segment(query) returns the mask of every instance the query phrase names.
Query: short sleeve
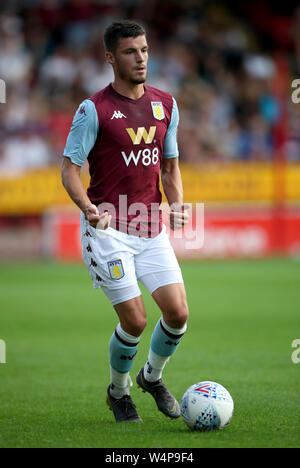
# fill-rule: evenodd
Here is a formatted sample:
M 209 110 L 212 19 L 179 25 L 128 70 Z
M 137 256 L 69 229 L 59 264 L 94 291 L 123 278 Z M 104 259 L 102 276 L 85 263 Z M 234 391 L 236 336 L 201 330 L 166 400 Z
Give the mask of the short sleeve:
M 87 99 L 81 103 L 81 104 L 77 110 L 74 117 L 71 128 L 69 133 L 64 151 L 64 157 L 69 157 L 73 163 L 79 166 L 83 165 L 95 143 L 98 133 L 99 128 L 98 115 L 94 104 L 91 100 Z
M 179 121 L 179 113 L 177 104 L 175 99 L 173 97 L 173 105 L 171 119 L 164 142 L 163 153 L 163 158 L 177 158 L 179 155 L 177 139 L 177 132 Z

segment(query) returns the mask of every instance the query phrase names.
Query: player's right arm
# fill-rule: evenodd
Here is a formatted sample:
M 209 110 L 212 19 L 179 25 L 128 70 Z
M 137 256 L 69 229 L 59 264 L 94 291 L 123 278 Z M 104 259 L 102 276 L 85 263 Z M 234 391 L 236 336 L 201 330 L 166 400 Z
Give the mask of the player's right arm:
M 72 200 L 80 209 L 84 213 L 86 218 L 93 227 L 96 227 L 99 222 L 106 228 L 109 223 L 107 212 L 100 216 L 98 209 L 94 204 L 92 204 L 85 191 L 80 177 L 81 169 L 96 140 L 98 132 L 98 119 L 95 107 L 92 101 L 86 99 L 79 107 L 74 117 L 72 125 L 64 151 L 64 156 L 61 173 L 63 185 Z
M 92 204 L 85 192 L 80 176 L 81 168 L 72 162 L 69 157 L 64 157 L 62 168 L 62 181 L 63 185 L 70 197 L 73 201 L 81 210 L 85 215 L 90 224 L 95 228 L 100 218 L 98 210 L 96 206 Z

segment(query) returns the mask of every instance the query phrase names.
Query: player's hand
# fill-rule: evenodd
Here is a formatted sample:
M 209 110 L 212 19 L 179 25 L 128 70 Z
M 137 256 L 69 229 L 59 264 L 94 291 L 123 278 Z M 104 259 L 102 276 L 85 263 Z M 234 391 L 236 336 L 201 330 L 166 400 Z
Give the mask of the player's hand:
M 92 227 L 96 228 L 97 224 L 98 223 L 100 219 L 100 215 L 98 209 L 96 205 L 91 204 L 85 209 L 84 213 L 87 220 Z
M 171 229 L 173 230 L 177 230 L 181 229 L 187 224 L 189 220 L 189 216 L 190 204 L 184 204 L 182 205 L 178 203 L 174 203 L 170 206 L 171 210 L 169 214 L 169 224 Z
M 100 215 L 99 211 L 96 205 L 90 204 L 85 211 L 85 214 L 86 218 L 91 226 L 97 229 L 104 230 L 108 228 L 110 224 L 111 220 L 111 215 L 108 214 L 108 212 L 104 212 L 104 213 Z
M 103 212 L 105 213 L 101 214 L 98 222 L 96 226 L 96 229 L 102 230 L 106 230 L 109 226 L 111 221 L 112 216 L 107 213 L 109 212 Z

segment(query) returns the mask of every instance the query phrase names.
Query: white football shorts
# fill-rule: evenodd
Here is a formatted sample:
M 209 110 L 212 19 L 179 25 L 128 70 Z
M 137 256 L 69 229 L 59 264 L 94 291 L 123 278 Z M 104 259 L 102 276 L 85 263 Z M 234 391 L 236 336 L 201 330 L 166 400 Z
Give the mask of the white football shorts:
M 138 280 L 142 283 L 151 294 L 158 288 L 170 284 L 183 283 L 182 273 L 164 226 L 162 232 L 154 238 L 143 238 L 126 234 L 109 227 L 105 230 L 97 230 L 91 226 L 81 213 L 81 232 L 82 256 L 92 278 L 95 289 L 101 288 L 113 305 L 115 305 L 141 295 Z

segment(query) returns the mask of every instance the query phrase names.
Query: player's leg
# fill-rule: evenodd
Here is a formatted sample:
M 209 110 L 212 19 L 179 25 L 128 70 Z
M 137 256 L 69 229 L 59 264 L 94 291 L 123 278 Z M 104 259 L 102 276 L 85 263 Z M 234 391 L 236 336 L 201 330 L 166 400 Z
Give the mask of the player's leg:
M 174 418 L 179 417 L 180 413 L 179 404 L 166 387 L 161 378 L 163 369 L 166 363 L 176 350 L 186 330 L 186 325 L 188 317 L 188 309 L 185 290 L 181 271 L 172 247 L 166 234 L 163 232 L 149 243 L 149 248 L 136 258 L 138 277 L 148 290 L 160 308 L 163 316 L 156 325 L 153 332 L 147 361 L 137 377 L 137 383 L 145 391 L 151 393 L 155 400 L 159 409 L 168 416 Z
M 155 399 L 158 409 L 167 416 L 173 418 L 178 418 L 180 415 L 180 407 L 178 402 L 165 385 L 162 379 L 162 373 L 165 366 L 169 359 L 175 352 L 187 328 L 188 310 L 184 287 L 182 283 L 175 283 L 158 288 L 151 294 L 162 311 L 162 317 L 158 322 L 155 327 L 152 335 L 148 357 L 144 367 L 140 371 L 136 379 L 138 384 L 145 392 L 149 392 Z
M 180 283 L 176 283 L 157 288 L 152 294 L 152 296 L 162 312 L 162 317 L 157 323 L 152 335 L 149 353 L 147 362 L 144 368 L 144 374 L 146 379 L 153 382 L 159 380 L 162 376 L 162 372 L 169 359 L 176 351 L 187 329 L 187 322 L 189 314 L 184 284 Z
M 113 411 L 117 422 L 141 422 L 130 396 L 128 385 L 129 372 L 133 364 L 137 349 L 140 335 L 145 325 L 145 310 L 136 278 L 133 254 L 128 250 L 126 242 L 122 242 L 122 236 L 117 239 L 111 229 L 99 233 L 88 225 L 82 216 L 81 221 L 81 234 L 83 259 L 93 280 L 94 288 L 101 288 L 108 298 L 118 314 L 120 321 L 110 340 L 109 347 L 109 354 L 111 378 L 111 382 L 107 390 L 107 402 Z
M 111 379 L 110 388 L 111 395 L 115 398 L 120 398 L 125 395 L 129 395 L 129 373 L 133 365 L 135 357 L 137 353 L 140 337 L 146 325 L 146 313 L 142 297 L 141 295 L 130 300 L 118 304 L 114 306 L 120 321 L 113 334 L 110 340 L 109 346 L 110 366 Z
M 120 320 L 110 340 L 109 347 L 111 381 L 107 391 L 107 402 L 114 413 L 115 418 L 117 422 L 142 422 L 131 399 L 129 389 L 129 373 L 133 365 L 135 357 L 137 353 L 140 337 L 146 324 L 146 313 L 143 301 L 141 295 L 130 300 L 119 303 L 114 306 Z
M 140 295 L 130 300 L 120 303 L 114 306 L 115 309 L 119 318 L 122 329 L 127 333 L 136 337 L 140 337 L 146 325 L 146 312 L 143 300 L 141 295 Z

